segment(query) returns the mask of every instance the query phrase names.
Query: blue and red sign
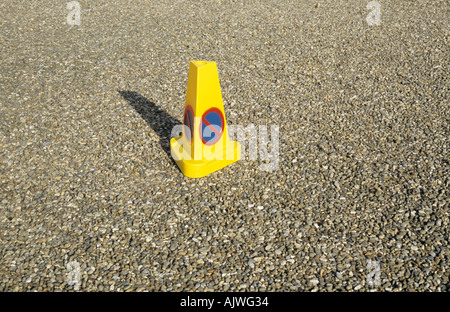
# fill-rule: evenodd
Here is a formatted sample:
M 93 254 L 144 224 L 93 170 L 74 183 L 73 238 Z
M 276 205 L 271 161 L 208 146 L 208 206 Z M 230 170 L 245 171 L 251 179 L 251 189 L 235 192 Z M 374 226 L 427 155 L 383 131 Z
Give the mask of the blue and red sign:
M 206 145 L 213 145 L 219 141 L 222 136 L 224 129 L 224 117 L 221 111 L 218 108 L 214 107 L 207 110 L 203 115 L 200 124 L 200 135 L 202 142 Z

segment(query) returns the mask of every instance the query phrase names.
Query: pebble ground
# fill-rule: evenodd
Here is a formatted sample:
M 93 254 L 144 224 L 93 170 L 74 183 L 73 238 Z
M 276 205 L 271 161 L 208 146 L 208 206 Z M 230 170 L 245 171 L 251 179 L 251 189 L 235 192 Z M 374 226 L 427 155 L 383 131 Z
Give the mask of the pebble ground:
M 80 1 L 81 25 L 68 25 L 68 1 L 3 0 L 0 5 L 0 120 L 0 291 L 450 291 L 449 208 L 449 121 L 449 3 L 445 1 L 381 1 L 381 25 L 368 25 L 368 1 L 124 1 Z M 264 161 L 244 159 L 202 179 L 185 178 L 170 157 L 168 143 L 172 127 L 182 121 L 189 60 L 217 61 L 228 124 L 280 126 L 278 169 L 272 172 L 260 170 Z

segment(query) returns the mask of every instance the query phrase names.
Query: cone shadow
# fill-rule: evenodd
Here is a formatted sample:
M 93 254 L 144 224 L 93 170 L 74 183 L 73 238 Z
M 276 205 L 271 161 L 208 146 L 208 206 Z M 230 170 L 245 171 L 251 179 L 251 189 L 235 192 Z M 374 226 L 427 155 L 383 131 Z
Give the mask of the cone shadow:
M 121 95 L 141 116 L 151 127 L 156 132 L 160 139 L 159 143 L 169 158 L 173 161 L 171 156 L 170 145 L 171 132 L 174 126 L 181 124 L 181 122 L 170 115 L 164 110 L 148 99 L 136 92 L 132 91 L 118 91 Z

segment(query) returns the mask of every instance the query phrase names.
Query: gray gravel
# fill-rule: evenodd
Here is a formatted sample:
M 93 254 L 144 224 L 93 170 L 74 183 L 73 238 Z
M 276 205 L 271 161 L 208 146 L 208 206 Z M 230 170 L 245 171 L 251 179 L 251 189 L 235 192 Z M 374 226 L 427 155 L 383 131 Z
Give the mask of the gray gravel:
M 367 1 L 81 1 L 81 26 L 71 26 L 66 23 L 67 2 L 2 1 L 0 5 L 0 105 L 0 291 L 413 291 L 449 291 L 450 254 L 449 245 L 449 46 L 449 5 L 447 1 L 381 1 L 381 26 L 367 25 Z M 280 125 L 280 154 L 278 171 L 260 171 L 261 160 L 243 160 L 201 179 L 186 179 L 169 156 L 170 129 L 182 120 L 189 60 L 217 61 L 228 124 Z

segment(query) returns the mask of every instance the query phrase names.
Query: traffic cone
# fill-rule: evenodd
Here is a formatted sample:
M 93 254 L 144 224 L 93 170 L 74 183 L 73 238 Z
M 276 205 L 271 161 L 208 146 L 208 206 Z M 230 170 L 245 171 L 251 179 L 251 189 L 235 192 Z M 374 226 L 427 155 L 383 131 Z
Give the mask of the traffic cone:
M 195 61 L 191 61 L 189 69 L 182 135 L 171 139 L 170 144 L 172 156 L 183 174 L 188 177 L 195 178 L 203 177 L 237 161 L 241 158 L 241 147 L 239 143 L 229 139 L 219 80 L 216 62 Z

